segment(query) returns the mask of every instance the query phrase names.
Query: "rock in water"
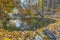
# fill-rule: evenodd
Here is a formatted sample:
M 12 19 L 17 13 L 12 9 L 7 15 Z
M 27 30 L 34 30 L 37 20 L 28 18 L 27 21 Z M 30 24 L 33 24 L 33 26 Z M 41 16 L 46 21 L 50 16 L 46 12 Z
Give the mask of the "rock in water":
M 34 40 L 43 40 L 43 38 L 38 35 L 36 35 Z
M 21 27 L 22 22 L 20 21 L 16 21 L 15 25 L 17 29 L 18 28 Z

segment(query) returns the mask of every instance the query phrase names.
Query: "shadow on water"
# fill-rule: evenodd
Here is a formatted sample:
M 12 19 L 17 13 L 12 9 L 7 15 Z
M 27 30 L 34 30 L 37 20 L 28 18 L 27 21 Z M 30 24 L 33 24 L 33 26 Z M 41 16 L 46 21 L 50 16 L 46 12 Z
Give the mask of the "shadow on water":
M 50 24 L 53 23 L 57 22 L 55 21 L 57 20 L 53 20 L 48 18 L 42 18 L 44 19 L 41 18 L 39 19 L 22 19 L 24 23 L 25 22 L 28 23 L 21 26 L 22 27 L 16 28 L 15 26 L 11 27 L 7 27 L 7 30 L 14 31 L 14 30 L 23 31 L 34 31 L 43 27 L 45 27 Z M 5 27 L 5 29 L 6 29 L 6 28 Z

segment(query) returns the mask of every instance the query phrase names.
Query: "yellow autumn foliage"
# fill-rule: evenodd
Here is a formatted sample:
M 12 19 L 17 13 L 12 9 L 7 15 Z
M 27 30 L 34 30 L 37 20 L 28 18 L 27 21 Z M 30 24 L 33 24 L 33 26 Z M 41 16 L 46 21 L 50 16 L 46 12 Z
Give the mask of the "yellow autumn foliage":
M 4 40 L 12 40 L 9 38 L 4 38 Z
M 6 8 L 4 9 L 8 12 L 11 12 L 14 7 L 15 7 L 14 0 L 0 0 L 0 3 L 1 7 Z
M 4 36 L 2 32 L 0 32 L 0 37 Z

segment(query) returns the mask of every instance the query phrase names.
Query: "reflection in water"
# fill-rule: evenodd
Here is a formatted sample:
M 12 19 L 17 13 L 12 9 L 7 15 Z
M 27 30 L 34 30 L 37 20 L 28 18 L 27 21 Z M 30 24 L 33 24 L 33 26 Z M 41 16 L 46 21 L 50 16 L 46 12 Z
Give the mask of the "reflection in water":
M 29 20 L 31 19 L 27 19 L 21 20 L 23 19 L 19 20 L 13 19 L 8 22 L 8 23 L 6 24 L 10 26 L 7 26 L 8 30 L 10 29 L 11 30 L 17 30 L 15 29 L 20 30 L 24 30 L 22 31 L 27 30 L 33 30 L 31 31 L 39 29 L 42 27 L 46 27 L 48 24 L 53 23 L 56 21 L 51 19 L 45 18 L 43 19 L 45 20 L 39 19 L 41 20 L 37 19 L 33 19 L 31 23 Z M 47 21 L 48 20 L 50 21 Z
M 54 20 L 46 18 L 42 19 L 43 18 L 37 19 L 31 19 L 27 18 L 27 19 L 22 18 L 19 14 L 20 14 L 18 8 L 15 7 L 13 10 L 13 13 L 9 14 L 9 15 L 11 19 L 7 22 L 6 26 L 7 24 L 7 29 L 13 30 L 17 30 L 15 29 L 20 30 L 34 30 L 38 29 L 42 27 L 44 27 L 53 22 L 56 22 Z M 11 17 L 12 16 L 14 17 Z

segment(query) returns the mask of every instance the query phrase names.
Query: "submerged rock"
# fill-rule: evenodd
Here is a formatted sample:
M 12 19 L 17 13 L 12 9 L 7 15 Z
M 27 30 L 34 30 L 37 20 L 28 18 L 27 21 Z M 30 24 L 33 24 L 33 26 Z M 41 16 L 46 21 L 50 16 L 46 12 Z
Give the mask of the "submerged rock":
M 8 20 L 10 21 L 6 24 L 8 29 L 12 29 L 15 30 L 13 29 L 22 30 L 26 30 L 30 28 L 28 24 L 25 22 L 20 21 L 22 20 L 15 19 L 11 19 L 13 20 Z

